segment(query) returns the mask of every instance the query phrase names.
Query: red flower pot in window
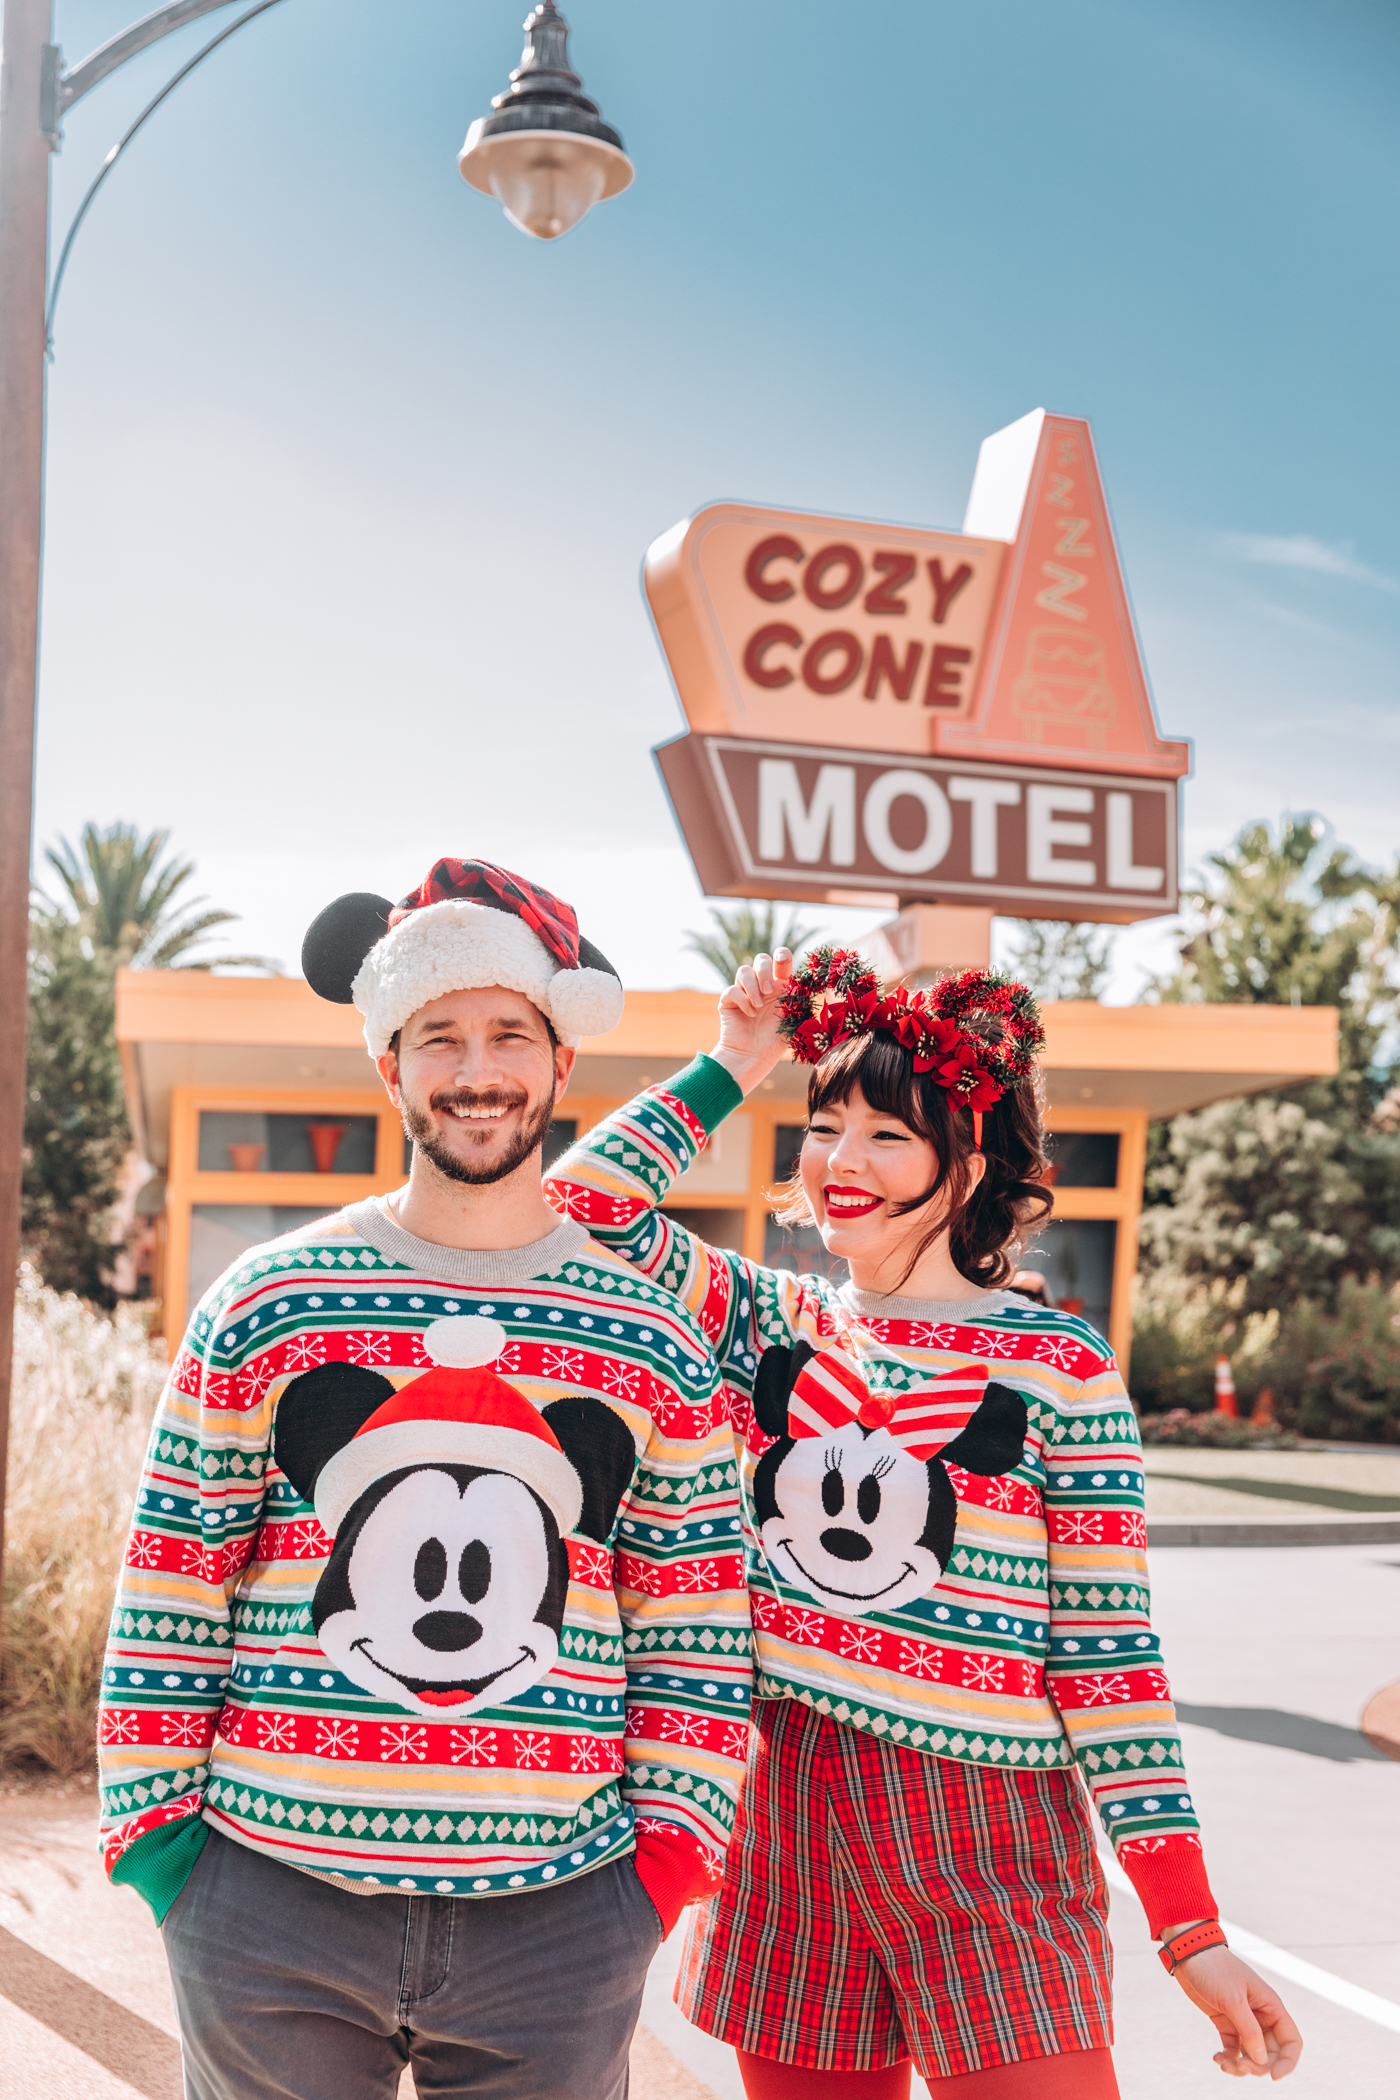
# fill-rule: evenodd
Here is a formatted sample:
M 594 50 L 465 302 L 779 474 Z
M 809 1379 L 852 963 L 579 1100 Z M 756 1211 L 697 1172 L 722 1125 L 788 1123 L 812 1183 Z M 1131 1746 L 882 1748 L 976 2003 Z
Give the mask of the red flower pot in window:
M 328 1174 L 333 1172 L 340 1145 L 349 1126 L 343 1123 L 307 1123 L 305 1127 L 316 1164 L 316 1172 Z

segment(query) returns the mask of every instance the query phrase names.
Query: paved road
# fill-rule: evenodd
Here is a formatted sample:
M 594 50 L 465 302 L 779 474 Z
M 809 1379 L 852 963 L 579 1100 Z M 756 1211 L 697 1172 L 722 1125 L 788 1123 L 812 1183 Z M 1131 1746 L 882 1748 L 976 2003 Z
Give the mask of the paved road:
M 1156 1612 L 1184 1719 L 1188 1760 L 1218 1899 L 1230 1920 L 1334 1974 L 1400 2005 L 1400 1766 L 1375 1754 L 1355 1729 L 1368 1695 L 1400 1677 L 1400 1548 L 1162 1549 L 1154 1555 Z M 0 1798 L 0 2051 L 7 2100 L 179 2100 L 174 2033 L 159 1937 L 136 1896 L 107 1888 L 90 1847 L 92 1795 Z M 1209 2030 L 1156 1963 L 1136 1901 L 1114 1894 L 1111 1916 L 1118 1962 L 1118 2068 L 1125 2100 L 1182 2100 L 1227 2090 L 1212 2062 Z M 1288 2090 L 1300 2100 L 1391 2100 L 1400 2089 L 1400 2036 L 1293 1984 L 1280 1985 L 1308 2040 L 1303 2066 Z M 675 1937 L 657 1958 L 634 2059 L 633 2100 L 741 2100 L 730 2053 L 689 2028 L 668 2000 L 679 1944 Z

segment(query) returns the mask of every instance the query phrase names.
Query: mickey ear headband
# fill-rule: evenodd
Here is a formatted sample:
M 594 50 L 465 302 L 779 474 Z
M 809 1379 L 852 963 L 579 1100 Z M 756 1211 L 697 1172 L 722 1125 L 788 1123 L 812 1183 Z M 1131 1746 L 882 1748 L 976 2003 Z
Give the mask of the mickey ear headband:
M 609 1032 L 622 1018 L 624 995 L 619 977 L 602 952 L 581 937 L 573 908 L 521 877 L 486 862 L 440 858 L 420 886 L 396 904 L 371 893 L 348 893 L 325 908 L 312 923 L 302 945 L 302 968 L 314 991 L 330 1002 L 355 1005 L 365 1018 L 364 1033 L 371 1057 L 381 1056 L 402 1024 L 429 1001 L 452 991 L 497 985 L 521 992 L 547 1016 L 561 1042 L 575 1048 L 584 1036 Z
M 824 945 L 810 951 L 790 981 L 782 1006 L 781 1030 L 798 1062 L 816 1064 L 841 1042 L 872 1032 L 887 1033 L 912 1053 L 915 1073 L 929 1073 L 950 1095 L 950 1106 L 967 1108 L 972 1114 L 975 1146 L 981 1149 L 983 1113 L 1026 1082 L 1045 1040 L 1039 1007 L 1028 987 L 998 972 L 971 970 L 914 993 L 899 985 L 887 990 L 857 952 Z

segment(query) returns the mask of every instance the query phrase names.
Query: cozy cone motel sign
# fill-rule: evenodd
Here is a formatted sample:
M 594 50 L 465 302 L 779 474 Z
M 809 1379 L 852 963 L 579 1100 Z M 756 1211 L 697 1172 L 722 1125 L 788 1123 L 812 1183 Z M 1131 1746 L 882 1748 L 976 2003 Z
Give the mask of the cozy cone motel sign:
M 1189 768 L 1189 746 L 1159 737 L 1087 423 L 1037 411 L 983 442 L 963 533 L 936 533 L 730 504 L 710 506 L 657 540 L 645 559 L 645 589 L 691 730 L 655 753 L 705 892 L 828 902 L 980 907 L 1013 915 L 1126 923 L 1177 907 L 1177 781 Z

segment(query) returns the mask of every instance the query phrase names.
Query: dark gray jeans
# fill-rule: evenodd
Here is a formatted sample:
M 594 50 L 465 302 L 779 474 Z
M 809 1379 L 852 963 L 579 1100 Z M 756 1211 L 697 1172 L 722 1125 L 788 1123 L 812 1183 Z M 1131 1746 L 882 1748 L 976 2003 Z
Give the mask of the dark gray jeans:
M 404 2064 L 411 2063 L 418 2094 L 491 2100 L 626 2100 L 629 2048 L 648 1967 L 662 1937 L 661 1922 L 629 1858 L 546 1891 L 478 1899 L 436 1896 L 352 1895 L 212 1832 L 163 1928 L 182 2037 L 186 2100 L 393 2100 Z

